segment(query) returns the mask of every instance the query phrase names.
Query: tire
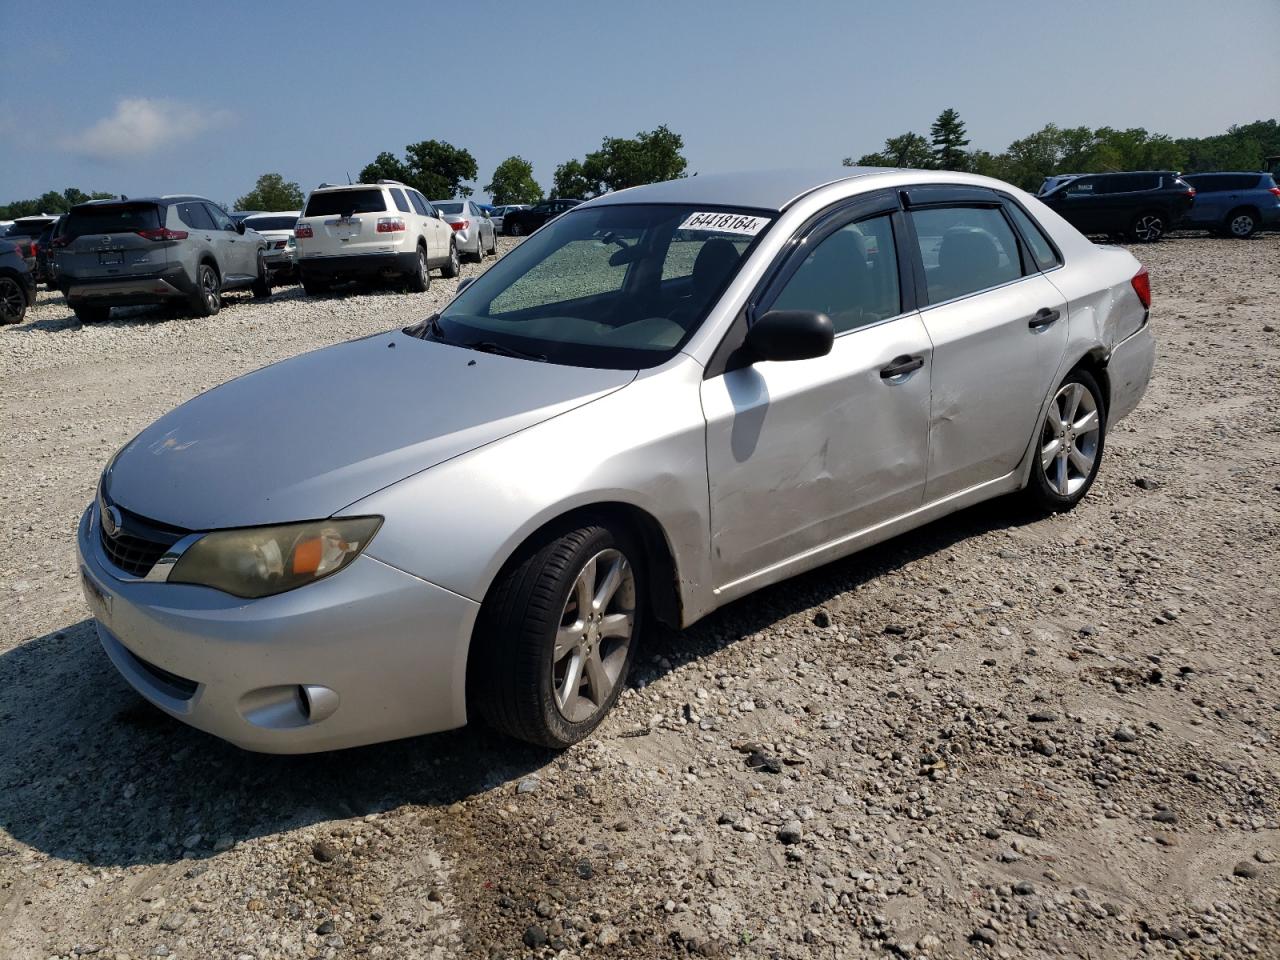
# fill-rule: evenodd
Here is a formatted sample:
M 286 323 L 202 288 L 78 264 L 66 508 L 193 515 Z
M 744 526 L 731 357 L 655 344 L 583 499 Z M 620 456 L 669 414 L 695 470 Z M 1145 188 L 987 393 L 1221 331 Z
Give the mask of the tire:
M 0 324 L 17 324 L 23 321 L 27 308 L 27 296 L 18 280 L 10 276 L 0 276 Z
M 455 278 L 459 275 L 461 267 L 459 254 L 457 250 L 456 244 L 451 238 L 449 258 L 445 265 L 441 269 L 441 275 L 445 278 Z
M 1153 211 L 1149 211 L 1139 215 L 1132 223 L 1128 232 L 1129 240 L 1136 242 L 1155 242 L 1161 239 L 1167 231 L 1167 220 L 1163 214 Z
M 1107 426 L 1105 400 L 1096 381 L 1087 371 L 1078 369 L 1069 373 L 1057 390 L 1039 430 L 1032 454 L 1034 459 L 1026 493 L 1032 504 L 1043 511 L 1056 513 L 1069 511 L 1085 497 L 1096 478 L 1102 460 Z
M 492 256 L 497 256 L 497 232 L 495 227 L 491 235 L 491 243 L 488 252 Z
M 425 248 L 420 244 L 417 248 L 417 268 L 407 277 L 407 287 L 410 292 L 419 293 L 426 292 L 430 285 L 430 279 Z
M 469 671 L 471 697 L 486 721 L 502 733 L 540 746 L 563 749 L 583 739 L 597 727 L 623 690 L 643 624 L 645 582 L 638 549 L 631 538 L 602 524 L 589 523 L 550 539 L 502 572 L 482 605 Z M 605 599 L 584 617 L 578 615 L 586 596 Z
M 523 235 L 523 229 L 521 223 L 517 221 L 518 222 L 511 223 L 507 232 L 510 236 L 519 237 Z
M 106 322 L 110 316 L 110 307 L 98 305 L 82 305 L 73 307 L 73 312 L 79 321 L 83 324 Z
M 258 267 L 258 275 L 252 287 L 252 293 L 255 299 L 266 299 L 270 297 L 272 292 L 271 279 L 270 274 L 263 257 L 259 256 L 257 261 Z
M 317 279 L 309 279 L 302 277 L 301 282 L 305 294 L 310 297 L 317 297 L 327 295 L 331 290 L 331 284 L 326 281 L 322 281 Z
M 484 251 L 482 237 L 478 228 L 477 227 L 476 242 L 476 250 L 472 257 L 473 262 L 478 264 L 483 262 L 484 256 Z
M 1224 221 L 1223 232 L 1224 236 L 1236 239 L 1249 239 L 1258 230 L 1258 220 L 1256 214 L 1251 210 L 1242 208 L 1235 210 L 1228 214 Z
M 199 265 L 196 278 L 197 288 L 191 299 L 191 312 L 194 317 L 207 317 L 215 315 L 219 312 L 221 305 L 221 297 L 220 278 L 215 268 L 207 262 Z

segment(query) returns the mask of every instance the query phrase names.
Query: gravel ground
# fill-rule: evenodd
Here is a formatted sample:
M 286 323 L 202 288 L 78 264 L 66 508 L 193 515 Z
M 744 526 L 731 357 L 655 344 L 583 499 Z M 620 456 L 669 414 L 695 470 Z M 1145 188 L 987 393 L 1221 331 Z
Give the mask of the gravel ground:
M 0 334 L 0 957 L 7 958 L 651 957 L 836 958 L 871 956 L 1280 957 L 1280 719 L 1277 557 L 1280 540 L 1280 235 L 1242 242 L 1185 237 L 1136 250 L 1152 272 L 1160 352 L 1156 379 L 1141 408 L 1111 434 L 1099 483 L 1070 516 L 1031 517 L 1009 500 L 978 507 L 734 604 L 687 631 L 652 634 L 619 706 L 591 740 L 559 756 L 509 743 L 478 728 L 324 756 L 281 758 L 247 754 L 170 720 L 135 697 L 99 653 L 77 586 L 72 530 L 107 456 L 136 430 L 190 395 L 269 361 L 420 318 L 450 295 L 454 282 L 435 280 L 428 295 L 382 293 L 311 301 L 290 287 L 264 305 L 238 296 L 213 320 L 172 319 L 152 311 L 85 329 L 48 293 L 23 324 Z

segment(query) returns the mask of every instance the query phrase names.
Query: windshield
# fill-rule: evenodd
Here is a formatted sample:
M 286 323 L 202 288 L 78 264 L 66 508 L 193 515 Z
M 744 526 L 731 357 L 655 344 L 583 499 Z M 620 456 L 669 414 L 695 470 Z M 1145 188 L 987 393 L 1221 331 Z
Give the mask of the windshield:
M 461 202 L 433 202 L 433 206 L 441 212 L 447 215 L 454 215 L 462 213 L 463 205 Z
M 386 204 L 381 188 L 343 190 L 311 194 L 308 200 L 304 216 L 321 216 L 344 215 L 351 213 L 363 213 L 382 212 L 386 210 Z
M 245 219 L 246 227 L 260 232 L 267 231 L 290 231 L 294 229 L 298 218 L 292 214 L 285 216 L 256 216 Z
M 134 233 L 161 227 L 160 213 L 154 204 L 126 204 L 96 205 L 74 208 L 66 218 L 60 231 L 60 236 L 68 241 L 90 234 Z
M 434 328 L 441 339 L 462 345 L 486 347 L 569 365 L 634 370 L 658 365 L 673 355 L 695 331 L 771 221 L 768 215 L 756 211 L 674 205 L 609 205 L 572 211 L 543 228 L 486 271 L 445 309 Z

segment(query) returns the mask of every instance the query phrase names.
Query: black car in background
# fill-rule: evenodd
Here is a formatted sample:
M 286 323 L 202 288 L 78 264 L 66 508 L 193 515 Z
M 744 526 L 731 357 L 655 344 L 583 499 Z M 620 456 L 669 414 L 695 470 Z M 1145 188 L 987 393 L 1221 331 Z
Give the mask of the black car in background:
M 1175 171 L 1134 171 L 1077 176 L 1038 198 L 1084 234 L 1101 234 L 1143 242 L 1157 241 L 1186 216 L 1194 201 L 1196 190 Z
M 13 324 L 22 322 L 28 307 L 35 303 L 36 287 L 34 278 L 28 266 L 26 258 L 22 256 L 14 242 L 0 239 L 0 324 Z
M 34 270 L 35 264 L 37 240 L 46 229 L 57 222 L 59 215 L 49 215 L 45 214 L 17 218 L 0 237 L 17 245 L 19 255 L 28 261 L 28 267 Z
M 503 225 L 503 232 L 512 236 L 521 236 L 529 234 L 551 220 L 582 202 L 576 199 L 553 199 L 543 201 L 527 209 L 513 211 L 505 215 Z
M 60 217 L 48 226 L 35 240 L 34 249 L 35 265 L 33 270 L 34 278 L 37 284 L 44 283 L 49 289 L 53 289 L 55 285 L 55 265 L 52 254 L 59 228 L 65 217 Z

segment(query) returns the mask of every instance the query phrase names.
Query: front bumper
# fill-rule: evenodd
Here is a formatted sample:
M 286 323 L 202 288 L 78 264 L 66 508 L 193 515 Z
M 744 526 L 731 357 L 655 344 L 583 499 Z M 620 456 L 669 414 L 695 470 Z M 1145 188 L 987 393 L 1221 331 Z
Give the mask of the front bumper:
M 118 277 L 81 279 L 65 276 L 59 276 L 59 285 L 70 305 L 100 304 L 110 306 L 127 306 L 155 304 L 188 297 L 194 292 L 194 286 L 181 264 L 174 264 L 155 274 L 138 277 Z
M 394 274 L 407 275 L 417 271 L 417 251 L 414 249 L 404 253 L 376 253 L 339 256 L 316 256 L 299 258 L 298 263 L 300 274 L 303 278 L 330 282 L 345 280 L 367 279 Z
M 303 753 L 337 749 L 454 728 L 466 723 L 465 684 L 467 650 L 479 604 L 364 555 L 341 572 L 319 582 L 271 597 L 247 601 L 206 587 L 124 579 L 106 559 L 98 538 L 96 505 L 90 505 L 80 520 L 77 542 L 83 585 L 104 651 L 120 673 L 146 699 L 175 718 L 249 750 L 271 753 Z

